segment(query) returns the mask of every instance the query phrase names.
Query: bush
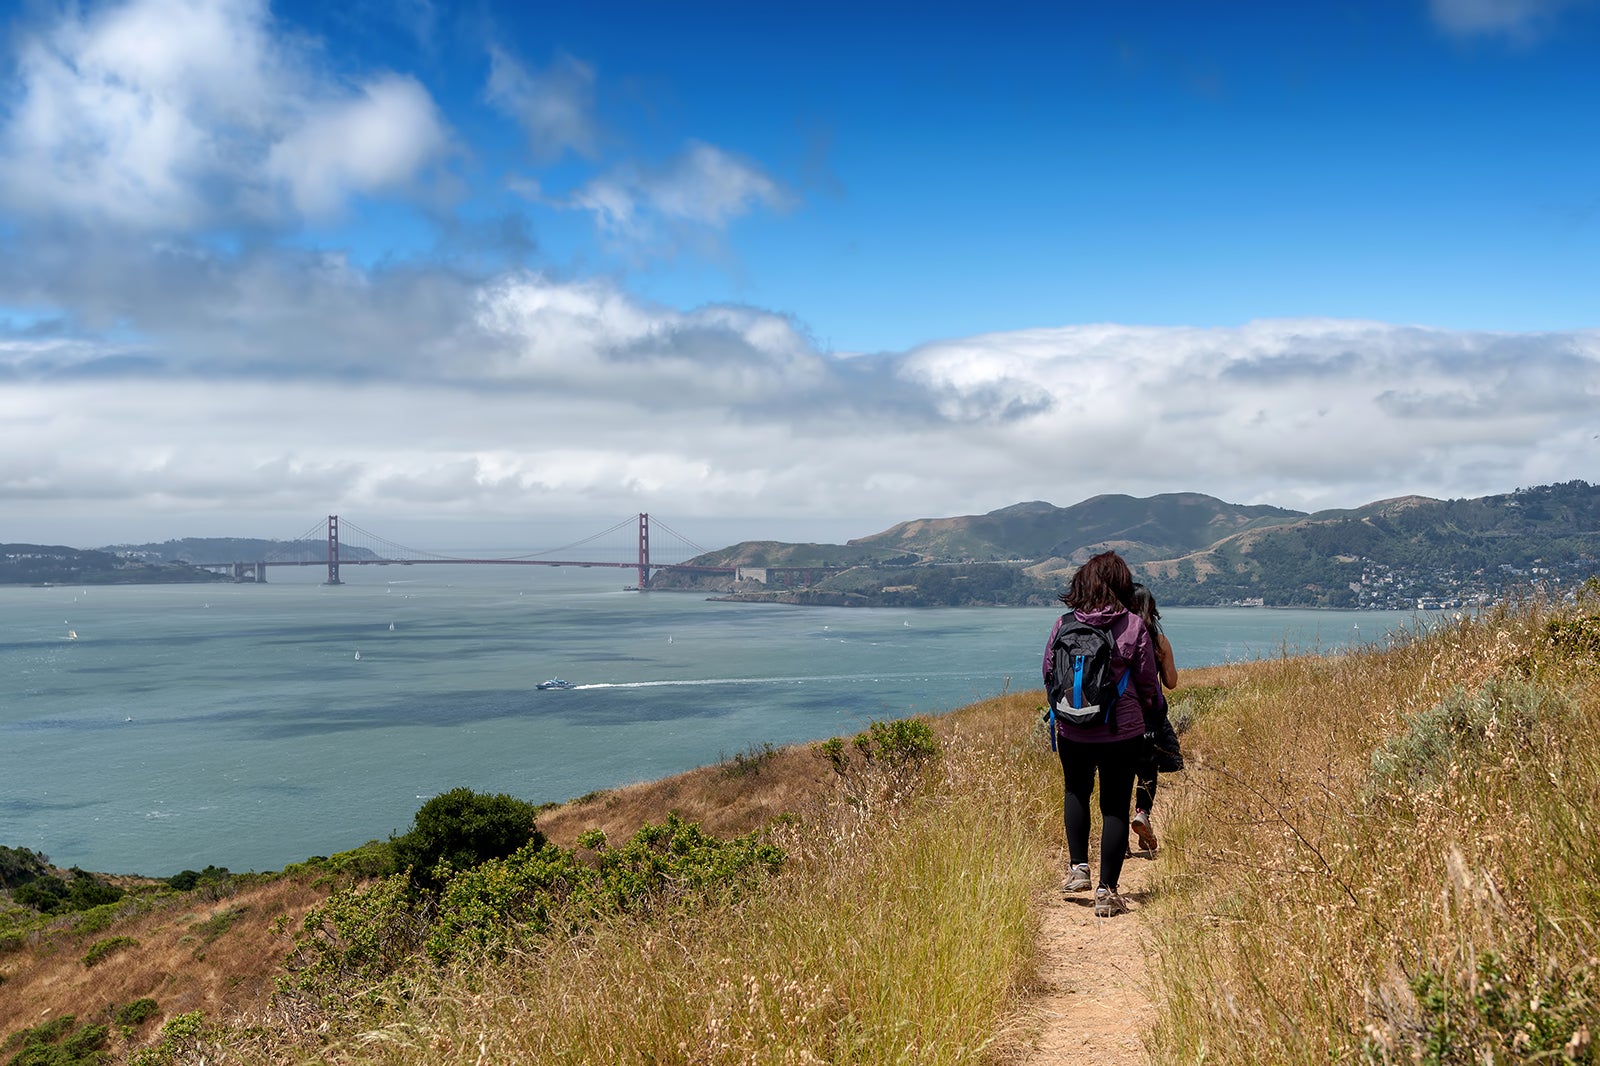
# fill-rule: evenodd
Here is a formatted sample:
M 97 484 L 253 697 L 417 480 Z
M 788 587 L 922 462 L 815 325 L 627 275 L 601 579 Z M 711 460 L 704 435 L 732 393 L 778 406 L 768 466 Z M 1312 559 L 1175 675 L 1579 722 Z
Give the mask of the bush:
M 1422 791 L 1437 783 L 1453 766 L 1466 767 L 1476 763 L 1485 751 L 1499 744 L 1526 742 L 1539 717 L 1541 706 L 1551 698 L 1549 693 L 1533 685 L 1514 681 L 1490 681 L 1473 694 L 1458 688 L 1407 721 L 1405 732 L 1387 740 L 1371 756 L 1372 773 L 1367 798 L 1395 797 L 1404 789 Z
M 660 825 L 645 824 L 624 846 L 613 848 L 590 836 L 598 851 L 594 866 L 578 860 L 576 853 L 553 845 L 531 846 L 502 861 L 490 862 L 454 878 L 440 899 L 438 919 L 428 944 L 430 954 L 440 962 L 471 948 L 497 954 L 552 931 L 581 930 L 601 915 L 642 911 L 707 900 L 731 900 L 744 891 L 758 872 L 777 869 L 784 857 L 780 848 L 759 842 L 753 833 L 726 841 L 703 832 L 698 823 L 684 821 L 674 812 Z
M 9 1061 L 9 1066 L 96 1066 L 106 1061 L 103 1050 L 109 1035 L 109 1027 L 104 1024 L 89 1024 L 75 1030 L 76 1015 L 66 1015 L 12 1035 L 0 1050 L 20 1049 Z
M 777 754 L 777 750 L 771 742 L 765 742 L 759 745 L 753 744 L 743 752 L 734 755 L 731 760 L 724 759 L 721 764 L 721 770 L 726 776 L 733 777 L 751 776 L 759 773 L 765 763 Z
M 117 1009 L 113 1015 L 113 1019 L 120 1027 L 124 1038 L 131 1039 L 136 1030 L 160 1011 L 157 1001 L 145 996 Z
M 439 889 L 448 879 L 448 871 L 472 869 L 487 860 L 508 857 L 526 845 L 542 846 L 546 837 L 536 828 L 534 805 L 504 794 L 480 795 L 467 788 L 459 788 L 430 799 L 416 813 L 412 830 L 392 841 L 396 868 L 408 871 L 413 886 L 426 889 Z
M 107 883 L 92 873 L 74 867 L 69 871 L 70 881 L 46 872 L 29 881 L 13 893 L 13 898 L 17 903 L 34 908 L 44 914 L 61 914 L 76 911 L 82 911 L 120 900 L 125 894 L 123 890 Z
M 154 1046 L 135 1053 L 129 1060 L 130 1066 L 169 1066 L 181 1062 L 203 1061 L 193 1053 L 207 1034 L 202 1011 L 193 1011 L 172 1017 L 163 1027 L 161 1040 Z
M 876 764 L 895 769 L 919 763 L 938 754 L 938 746 L 932 730 L 924 720 L 908 718 L 885 722 L 873 722 L 866 731 L 856 736 L 852 742 L 869 764 Z
M 438 897 L 415 895 L 403 874 L 364 888 L 342 890 L 306 916 L 289 962 L 292 976 L 280 981 L 280 988 L 318 998 L 376 994 L 375 983 L 396 972 L 423 950 L 440 964 L 467 955 L 502 955 L 513 949 L 536 949 L 538 939 L 550 934 L 582 931 L 604 916 L 737 898 L 761 872 L 776 869 L 785 857 L 776 846 L 759 842 L 754 834 L 723 841 L 672 814 L 663 825 L 647 825 L 621 847 L 609 847 L 599 831 L 584 834 L 582 846 L 596 852 L 591 860 L 553 844 L 532 842 L 510 856 L 455 873 Z
M 842 739 L 838 737 L 833 737 L 819 743 L 816 749 L 820 757 L 827 759 L 836 774 L 842 775 L 847 771 L 849 764 L 849 756 Z
M 1548 1061 L 1591 1062 L 1588 1026 L 1598 1007 L 1592 971 L 1587 967 L 1568 972 L 1555 966 L 1542 973 L 1526 962 L 1512 967 L 1496 952 L 1479 957 L 1475 979 L 1453 978 L 1429 969 L 1408 982 L 1415 1002 L 1403 1010 L 1391 1004 L 1387 1021 L 1392 1032 L 1402 1034 L 1399 1048 L 1370 1036 L 1362 1048 L 1369 1062 L 1401 1061 L 1436 1066 L 1476 1066 L 1480 1063 Z
M 48 859 L 41 854 L 24 848 L 13 848 L 0 845 L 0 886 L 14 890 L 39 877 L 49 873 Z
M 29 881 L 13 892 L 13 900 L 18 904 L 32 908 L 44 914 L 53 914 L 65 909 L 64 904 L 68 895 L 68 886 L 65 880 L 47 873 Z
M 89 949 L 83 958 L 83 964 L 87 967 L 92 967 L 119 950 L 129 947 L 137 946 L 140 942 L 134 938 L 126 936 L 115 936 L 95 942 Z
M 214 884 L 227 882 L 232 876 L 228 868 L 209 865 L 203 871 L 185 870 L 165 880 L 168 885 L 180 891 L 190 891 L 206 883 Z

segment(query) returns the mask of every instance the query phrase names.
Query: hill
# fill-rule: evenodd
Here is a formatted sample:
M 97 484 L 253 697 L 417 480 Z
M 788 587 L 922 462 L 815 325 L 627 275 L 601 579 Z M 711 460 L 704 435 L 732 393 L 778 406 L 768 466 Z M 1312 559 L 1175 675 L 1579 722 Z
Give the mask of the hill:
M 327 557 L 327 541 L 318 539 L 288 541 L 271 539 L 226 537 L 200 538 L 189 537 L 157 542 L 112 545 L 101 550 L 126 558 L 151 562 L 190 563 L 247 562 L 282 557 L 326 562 Z M 340 559 L 370 559 L 378 557 L 368 549 L 352 545 L 340 544 Z
M 210 582 L 224 580 L 222 575 L 174 562 L 127 558 L 106 550 L 86 550 L 56 545 L 0 544 L 0 584 L 71 584 L 88 585 Z
M 556 844 L 450 870 L 446 889 L 417 896 L 375 862 L 380 844 L 271 874 L 139 886 L 86 911 L 24 921 L 0 905 L 0 1053 L 21 1064 L 333 1062 L 416 1064 L 681 1062 L 1046 1063 L 1080 1052 L 1100 1062 L 1596 1062 L 1600 976 L 1591 933 L 1600 921 L 1600 839 L 1589 824 L 1600 775 L 1600 582 L 1589 582 L 1571 604 L 1529 600 L 1333 657 L 1280 658 L 1184 673 L 1170 696 L 1189 765 L 1163 778 L 1155 815 L 1162 847 L 1120 872 L 1131 914 L 1095 920 L 1084 895 L 1062 892 L 1061 767 L 1039 729 L 1039 692 L 1010 693 L 928 721 L 877 722 L 856 736 L 788 749 L 759 748 L 687 775 L 595 795 L 537 815 Z M 756 834 L 743 843 L 695 837 L 671 812 Z M 581 890 L 597 869 L 619 873 L 604 896 Z M 734 862 L 752 845 L 773 861 L 756 873 Z
M 1052 602 L 1078 564 L 1101 550 L 1118 550 L 1164 605 L 1231 605 L 1414 609 L 1488 602 L 1521 584 L 1571 584 L 1597 572 L 1600 558 L 1600 488 L 1580 480 L 1479 498 L 1440 500 L 1413 495 L 1311 514 L 1273 507 L 1231 504 L 1199 493 L 1168 494 L 1145 498 L 1104 494 L 1065 508 L 1034 500 L 980 515 L 913 520 L 855 540 L 831 554 L 819 545 L 791 546 L 763 541 L 759 553 L 763 566 L 780 567 L 802 558 L 830 561 L 836 568 L 796 587 L 791 575 L 717 576 L 666 575 L 658 587 L 711 589 L 731 598 L 792 603 L 885 606 L 984 604 L 1026 605 Z M 742 557 L 748 545 L 715 552 L 718 559 Z M 852 564 L 847 549 L 867 553 Z
M 1234 505 L 1199 493 L 1177 493 L 1141 499 L 1124 495 L 1100 495 L 1065 508 L 1038 501 L 1013 505 L 984 515 L 909 521 L 872 536 L 850 540 L 851 545 L 900 548 L 932 561 L 983 561 L 1065 559 L 1076 565 L 1101 550 L 1117 550 L 1132 562 L 1168 558 L 1203 549 L 1242 530 L 1304 517 L 1302 513 L 1274 507 Z

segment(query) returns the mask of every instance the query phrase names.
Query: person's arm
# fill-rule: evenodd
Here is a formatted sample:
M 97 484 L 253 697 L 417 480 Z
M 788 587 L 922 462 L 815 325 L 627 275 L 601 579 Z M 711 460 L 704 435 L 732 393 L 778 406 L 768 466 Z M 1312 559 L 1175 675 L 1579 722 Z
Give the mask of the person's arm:
M 1128 627 L 1136 633 L 1133 649 L 1133 655 L 1129 665 L 1140 705 L 1148 711 L 1156 707 L 1160 699 L 1160 672 L 1157 662 L 1156 646 L 1151 633 L 1136 616 L 1130 614 L 1131 620 Z
M 1161 683 L 1166 689 L 1173 689 L 1177 687 L 1178 677 L 1173 653 L 1170 643 L 1164 634 L 1157 633 L 1156 638 L 1156 653 Z

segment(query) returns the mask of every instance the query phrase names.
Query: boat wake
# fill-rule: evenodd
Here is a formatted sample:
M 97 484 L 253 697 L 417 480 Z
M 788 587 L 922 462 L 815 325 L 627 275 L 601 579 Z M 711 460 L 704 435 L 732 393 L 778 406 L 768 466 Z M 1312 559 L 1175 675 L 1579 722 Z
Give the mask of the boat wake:
M 925 680 L 940 678 L 958 678 L 970 676 L 962 673 L 943 672 L 930 674 L 814 675 L 783 677 L 712 678 L 625 682 L 599 682 L 573 685 L 573 690 L 616 689 L 632 689 L 662 687 L 694 687 L 724 685 L 749 685 L 802 684 L 812 682 L 839 682 L 856 683 L 886 681 Z

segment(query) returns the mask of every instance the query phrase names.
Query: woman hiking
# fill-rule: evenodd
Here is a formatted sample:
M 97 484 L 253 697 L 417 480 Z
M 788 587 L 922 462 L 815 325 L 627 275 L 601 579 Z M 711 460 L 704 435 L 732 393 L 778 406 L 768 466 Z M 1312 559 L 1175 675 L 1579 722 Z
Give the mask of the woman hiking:
M 1091 888 L 1088 854 L 1091 797 L 1098 772 L 1100 785 L 1099 802 L 1102 824 L 1098 878 L 1094 898 L 1094 915 L 1107 918 L 1126 912 L 1126 905 L 1117 890 L 1129 836 L 1129 811 L 1137 764 L 1144 745 L 1145 707 L 1153 707 L 1160 685 L 1154 643 L 1142 620 L 1123 605 L 1131 596 L 1134 582 L 1125 561 L 1113 551 L 1093 556 L 1074 573 L 1068 588 L 1059 598 L 1072 612 L 1059 618 L 1046 646 L 1043 668 L 1047 692 L 1057 692 L 1054 665 L 1056 636 L 1070 618 L 1105 631 L 1111 639 L 1110 669 L 1112 679 L 1128 681 L 1113 703 L 1110 720 L 1079 726 L 1056 715 L 1057 748 L 1064 778 L 1063 815 L 1071 868 L 1063 892 L 1079 892 Z
M 1157 847 L 1157 838 L 1150 821 L 1160 766 L 1180 769 L 1182 764 L 1176 734 L 1171 724 L 1164 692 L 1158 689 L 1154 714 L 1146 723 L 1145 743 L 1136 768 L 1136 782 L 1131 830 L 1139 839 L 1141 851 L 1154 852 Z M 1152 639 L 1161 687 L 1165 689 L 1176 689 L 1178 677 L 1172 648 L 1159 622 L 1160 613 L 1153 595 L 1144 584 L 1134 583 L 1128 605 L 1129 609 L 1141 619 Z

